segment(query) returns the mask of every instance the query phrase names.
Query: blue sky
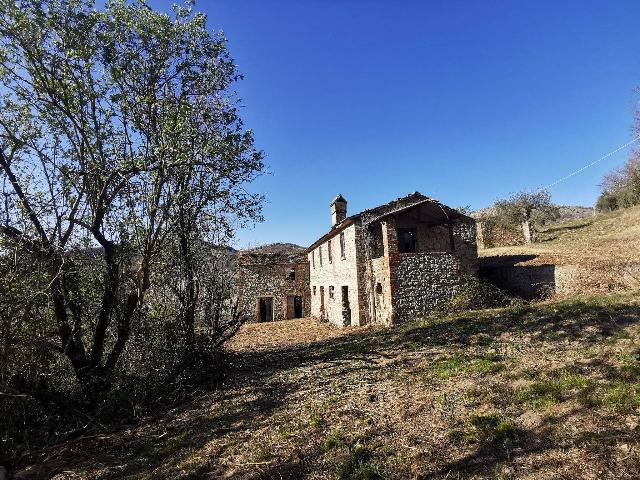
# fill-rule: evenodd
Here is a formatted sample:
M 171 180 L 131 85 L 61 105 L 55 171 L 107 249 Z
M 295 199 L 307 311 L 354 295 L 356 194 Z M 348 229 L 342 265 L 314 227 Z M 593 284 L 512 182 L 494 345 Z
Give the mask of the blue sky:
M 514 191 L 546 185 L 632 139 L 633 113 L 639 98 L 635 90 L 640 84 L 640 2 L 634 1 L 336 1 L 222 0 L 196 3 L 196 9 L 207 13 L 210 29 L 223 29 L 229 41 L 229 49 L 246 78 L 236 88 L 244 103 L 243 119 L 254 130 L 258 148 L 264 150 L 270 173 L 250 187 L 267 195 L 264 224 L 239 232 L 237 246 L 284 241 L 308 245 L 330 227 L 329 200 L 340 192 L 348 199 L 350 214 L 416 190 L 454 206 L 484 207 Z M 623 163 L 630 150 L 619 153 L 554 188 L 551 193 L 557 203 L 592 205 L 603 173 Z M 156 2 L 155 7 L 168 8 L 169 3 Z

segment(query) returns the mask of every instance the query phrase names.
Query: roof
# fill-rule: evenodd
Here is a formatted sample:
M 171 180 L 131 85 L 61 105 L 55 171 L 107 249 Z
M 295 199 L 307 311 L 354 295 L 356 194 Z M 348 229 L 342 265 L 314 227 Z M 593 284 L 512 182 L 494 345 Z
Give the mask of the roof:
M 332 200 L 331 205 L 332 205 L 335 203 L 341 202 L 342 203 L 347 203 L 346 199 L 340 194 L 339 194 Z
M 307 253 L 334 236 L 360 219 L 364 224 L 369 225 L 373 224 L 386 218 L 416 207 L 420 205 L 432 204 L 440 209 L 448 216 L 452 218 L 461 218 L 471 222 L 475 220 L 461 213 L 454 209 L 418 192 L 414 192 L 402 197 L 400 197 L 380 206 L 365 210 L 354 215 L 348 217 L 338 224 L 332 226 L 331 230 L 322 236 L 306 249 Z
M 290 264 L 303 263 L 307 261 L 304 247 L 289 243 L 274 243 L 239 252 L 238 260 L 241 265 L 246 265 Z

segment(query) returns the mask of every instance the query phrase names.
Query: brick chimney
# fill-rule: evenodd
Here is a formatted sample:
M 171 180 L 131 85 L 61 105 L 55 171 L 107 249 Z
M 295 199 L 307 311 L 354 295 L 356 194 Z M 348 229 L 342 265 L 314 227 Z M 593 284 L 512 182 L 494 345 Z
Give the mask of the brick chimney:
M 333 200 L 331 204 L 332 226 L 337 225 L 345 219 L 347 215 L 347 202 L 341 194 L 338 194 Z

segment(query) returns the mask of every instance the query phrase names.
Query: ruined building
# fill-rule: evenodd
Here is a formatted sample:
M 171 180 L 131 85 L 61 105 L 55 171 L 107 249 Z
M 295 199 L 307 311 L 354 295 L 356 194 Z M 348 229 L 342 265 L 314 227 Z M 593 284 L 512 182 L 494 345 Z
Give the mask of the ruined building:
M 339 326 L 358 325 L 377 323 L 389 325 L 418 317 L 430 311 L 440 303 L 449 299 L 465 275 L 478 273 L 475 224 L 474 219 L 417 192 L 384 205 L 347 217 L 347 201 L 339 194 L 331 204 L 332 228 L 306 250 L 310 267 L 311 315 Z
M 303 248 L 292 244 L 274 244 L 247 251 L 239 252 L 237 262 L 238 307 L 253 321 L 271 321 L 306 317 L 310 316 L 309 266 Z

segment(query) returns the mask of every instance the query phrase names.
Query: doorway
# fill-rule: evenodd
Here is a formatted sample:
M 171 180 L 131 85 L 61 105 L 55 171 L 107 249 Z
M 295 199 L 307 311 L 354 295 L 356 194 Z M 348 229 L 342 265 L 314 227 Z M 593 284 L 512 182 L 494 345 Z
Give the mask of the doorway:
M 349 299 L 349 293 L 348 286 L 341 286 L 342 300 L 342 304 L 343 326 L 351 326 L 351 313 Z
M 259 322 L 266 322 L 273 321 L 273 297 L 264 297 L 259 299 Z
M 302 318 L 303 316 L 303 300 L 302 296 L 295 296 L 294 299 L 294 318 Z

